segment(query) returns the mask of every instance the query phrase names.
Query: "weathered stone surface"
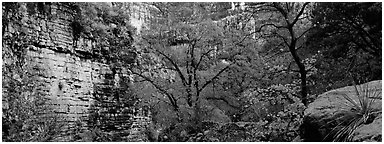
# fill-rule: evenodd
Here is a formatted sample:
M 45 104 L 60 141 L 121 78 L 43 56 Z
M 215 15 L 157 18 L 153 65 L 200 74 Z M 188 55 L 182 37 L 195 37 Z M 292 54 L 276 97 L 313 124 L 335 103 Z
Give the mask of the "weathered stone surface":
M 73 37 L 72 28 L 70 24 L 73 20 L 74 10 L 66 3 L 52 3 L 50 6 L 51 12 L 51 16 L 40 15 L 36 14 L 32 15 L 24 14 L 31 22 L 24 25 L 29 36 L 36 41 L 34 44 L 26 47 L 28 56 L 31 57 L 31 62 L 38 65 L 34 72 L 40 79 L 35 83 L 39 85 L 35 90 L 46 93 L 49 100 L 50 105 L 53 109 L 52 111 L 63 116 L 63 121 L 67 121 L 69 126 L 62 131 L 72 131 L 76 121 L 87 119 L 89 115 L 104 114 L 103 123 L 111 125 L 120 129 L 129 130 L 131 124 L 129 119 L 133 116 L 117 111 L 111 111 L 111 109 L 118 109 L 115 89 L 121 89 L 119 82 L 120 77 L 127 77 L 131 75 L 126 72 L 112 71 L 111 65 L 100 55 L 95 56 L 94 50 L 97 42 L 84 38 L 80 38 L 75 41 Z M 15 31 L 10 23 L 9 27 L 4 31 L 3 36 Z M 99 104 L 95 97 L 103 97 L 106 104 Z M 63 134 L 63 139 L 57 141 L 70 141 Z M 3 102 L 3 108 L 7 108 L 7 103 Z M 5 59 L 5 62 L 11 63 L 12 61 Z M 107 126 L 100 123 L 102 128 Z M 7 90 L 3 88 L 3 95 Z M 97 115 L 97 119 L 102 116 Z
M 326 135 L 330 133 L 333 127 L 330 123 L 341 122 L 336 120 L 335 121 L 335 116 L 346 110 L 351 111 L 353 108 L 343 95 L 347 95 L 353 100 L 357 103 L 359 103 L 359 99 L 356 93 L 354 85 L 345 87 L 333 90 L 320 95 L 313 103 L 309 104 L 307 108 L 304 113 L 304 123 L 302 126 L 303 133 L 302 137 L 306 141 L 316 141 L 331 140 L 329 139 L 325 139 Z M 368 90 L 370 98 L 373 102 L 371 107 L 375 110 L 380 112 L 377 114 L 372 123 L 362 125 L 355 131 L 353 140 L 358 141 L 372 141 L 370 140 L 376 141 L 381 138 L 382 133 L 381 130 L 381 113 L 382 107 L 381 84 L 381 80 L 377 80 L 379 81 L 374 81 L 357 86 L 359 92 L 362 92 L 364 90 Z M 374 95 L 377 98 L 373 98 Z
M 353 141 L 382 141 L 382 115 L 380 114 L 372 123 L 365 125 L 364 125 L 360 127 L 355 131 L 355 135 Z

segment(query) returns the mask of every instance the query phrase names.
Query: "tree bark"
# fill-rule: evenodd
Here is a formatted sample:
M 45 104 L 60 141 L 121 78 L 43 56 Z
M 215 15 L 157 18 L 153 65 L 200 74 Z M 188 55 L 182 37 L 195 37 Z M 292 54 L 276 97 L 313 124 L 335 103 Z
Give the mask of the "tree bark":
M 306 107 L 307 105 L 307 90 L 306 77 L 307 71 L 305 69 L 305 65 L 302 63 L 300 58 L 297 53 L 296 46 L 296 39 L 293 39 L 291 45 L 289 47 L 290 52 L 292 56 L 299 68 L 300 77 L 301 83 L 301 98 L 302 102 Z

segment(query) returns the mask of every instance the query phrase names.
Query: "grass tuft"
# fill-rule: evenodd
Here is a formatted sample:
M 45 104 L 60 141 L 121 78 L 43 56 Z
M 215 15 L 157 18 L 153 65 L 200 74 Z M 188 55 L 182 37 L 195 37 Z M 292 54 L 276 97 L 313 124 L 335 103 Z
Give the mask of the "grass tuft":
M 326 136 L 323 140 L 338 142 L 346 142 L 353 141 L 353 135 L 357 128 L 364 124 L 368 124 L 372 122 L 379 112 L 380 114 L 382 109 L 376 109 L 372 106 L 377 99 L 381 99 L 381 91 L 376 91 L 376 87 L 369 89 L 369 84 L 364 84 L 358 86 L 354 85 L 354 90 L 358 100 L 352 98 L 353 95 L 349 95 L 345 93 L 341 93 L 343 100 L 341 103 L 342 107 L 340 112 L 334 116 L 334 120 L 333 120 L 326 124 L 328 125 L 336 122 L 336 126 Z

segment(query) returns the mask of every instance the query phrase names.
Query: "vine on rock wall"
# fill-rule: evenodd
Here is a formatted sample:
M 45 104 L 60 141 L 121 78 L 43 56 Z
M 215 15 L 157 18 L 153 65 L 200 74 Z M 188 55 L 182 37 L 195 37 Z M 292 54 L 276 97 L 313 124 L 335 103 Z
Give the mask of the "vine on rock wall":
M 93 57 L 100 59 L 105 59 L 109 63 L 117 63 L 132 64 L 136 56 L 134 55 L 135 51 L 132 45 L 133 39 L 133 35 L 132 31 L 135 29 L 129 24 L 129 14 L 126 12 L 129 7 L 122 5 L 111 5 L 108 3 L 68 3 L 74 12 L 72 15 L 73 20 L 70 24 L 72 31 L 74 43 L 74 47 L 77 47 L 77 43 L 81 38 L 90 40 L 96 45 L 92 49 Z

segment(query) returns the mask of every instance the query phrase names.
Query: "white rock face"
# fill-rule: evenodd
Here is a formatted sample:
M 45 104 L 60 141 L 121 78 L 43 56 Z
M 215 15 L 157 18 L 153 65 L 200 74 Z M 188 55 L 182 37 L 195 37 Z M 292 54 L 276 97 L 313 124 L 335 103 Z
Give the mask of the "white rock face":
M 136 29 L 136 34 L 139 35 L 142 29 L 143 28 L 147 28 L 148 24 L 148 20 L 150 19 L 150 13 L 148 9 L 150 7 L 148 4 L 144 3 L 137 2 L 139 3 L 129 3 L 131 16 L 130 19 L 131 25 L 135 27 Z

